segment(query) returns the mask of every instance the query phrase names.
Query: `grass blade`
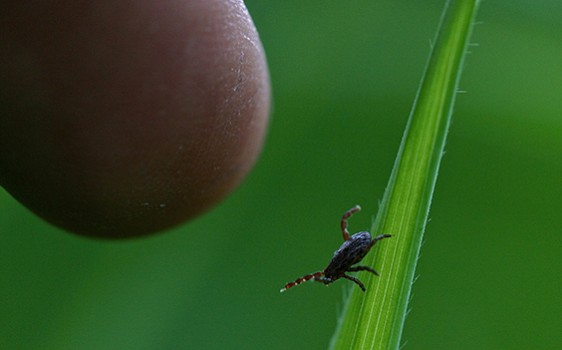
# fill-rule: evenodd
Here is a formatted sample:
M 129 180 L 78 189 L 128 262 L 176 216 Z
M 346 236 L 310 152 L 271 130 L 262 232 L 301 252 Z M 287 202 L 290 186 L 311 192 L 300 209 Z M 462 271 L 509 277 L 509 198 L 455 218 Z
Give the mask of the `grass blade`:
M 366 282 L 367 290 L 365 294 L 354 287 L 347 300 L 335 334 L 331 343 L 331 349 L 399 349 L 401 336 L 416 265 L 449 125 L 465 53 L 477 7 L 478 0 L 448 1 L 441 18 L 436 40 L 415 101 L 383 200 L 372 230 L 373 234 L 390 233 L 393 237 L 378 244 L 376 255 L 372 253 L 365 258 L 364 262 L 381 273 L 380 279 L 364 273 L 362 277 Z M 375 255 L 380 264 L 375 264 Z

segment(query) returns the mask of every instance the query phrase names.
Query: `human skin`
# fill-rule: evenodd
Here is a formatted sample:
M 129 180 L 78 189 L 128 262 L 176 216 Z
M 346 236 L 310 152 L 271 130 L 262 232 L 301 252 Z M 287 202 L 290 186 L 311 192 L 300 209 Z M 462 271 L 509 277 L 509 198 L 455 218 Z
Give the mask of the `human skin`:
M 253 165 L 262 147 L 270 104 L 269 78 L 263 49 L 251 19 L 242 0 L 109 0 L 87 1 L 65 0 L 39 0 L 4 3 L 0 18 L 0 174 L 0 185 L 31 210 L 51 223 L 82 235 L 110 238 L 141 236 L 169 228 L 205 212 L 239 185 Z

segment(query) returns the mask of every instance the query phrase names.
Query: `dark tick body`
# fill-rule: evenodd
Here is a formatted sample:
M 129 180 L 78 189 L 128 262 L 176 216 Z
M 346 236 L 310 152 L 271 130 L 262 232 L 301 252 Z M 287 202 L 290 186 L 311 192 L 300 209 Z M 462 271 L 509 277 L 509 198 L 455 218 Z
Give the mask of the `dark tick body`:
M 372 238 L 369 232 L 364 231 L 356 233 L 350 236 L 347 227 L 347 220 L 352 214 L 361 210 L 360 206 L 357 205 L 346 212 L 341 219 L 341 228 L 344 242 L 338 250 L 334 254 L 329 264 L 325 269 L 299 278 L 293 282 L 289 282 L 279 291 L 283 292 L 288 289 L 312 279 L 327 285 L 341 278 L 345 278 L 354 282 L 365 292 L 365 287 L 360 280 L 352 276 L 346 274 L 346 272 L 367 271 L 372 273 L 378 276 L 378 273 L 370 267 L 366 266 L 352 266 L 362 260 L 367 254 L 376 242 L 385 238 L 392 237 L 388 234 L 382 234 Z

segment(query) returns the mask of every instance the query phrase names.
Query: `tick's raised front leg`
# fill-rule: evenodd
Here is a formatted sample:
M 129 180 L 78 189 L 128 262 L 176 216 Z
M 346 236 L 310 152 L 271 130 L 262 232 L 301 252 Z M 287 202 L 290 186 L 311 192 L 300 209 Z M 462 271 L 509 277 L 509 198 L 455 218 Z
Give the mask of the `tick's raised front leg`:
M 347 229 L 348 224 L 347 220 L 352 214 L 361 210 L 361 206 L 357 205 L 356 206 L 348 210 L 343 216 L 341 220 L 341 228 L 344 241 L 347 241 L 349 238 L 349 233 Z

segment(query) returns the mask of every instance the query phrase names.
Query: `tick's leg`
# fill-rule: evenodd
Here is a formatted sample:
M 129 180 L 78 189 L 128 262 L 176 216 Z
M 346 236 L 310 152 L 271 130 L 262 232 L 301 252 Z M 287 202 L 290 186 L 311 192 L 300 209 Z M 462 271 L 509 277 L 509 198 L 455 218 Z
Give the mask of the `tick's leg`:
M 348 224 L 347 220 L 352 214 L 361 210 L 361 206 L 357 205 L 356 206 L 348 210 L 343 216 L 341 220 L 341 228 L 344 241 L 347 241 L 349 238 L 349 233 L 347 229 Z
M 351 272 L 362 271 L 367 271 L 372 273 L 377 276 L 379 276 L 378 272 L 371 268 L 372 267 L 364 266 L 353 266 L 355 267 L 351 267 L 345 271 Z
M 385 238 L 388 238 L 392 236 L 389 234 L 380 234 L 372 239 L 369 246 L 369 249 L 377 242 Z
M 285 285 L 279 292 L 283 292 L 288 289 L 307 281 L 311 279 L 315 279 L 317 280 L 321 278 L 324 274 L 324 271 L 320 271 L 313 273 L 299 278 L 293 282 L 290 282 Z
M 343 274 L 340 276 L 346 279 L 350 280 L 357 284 L 362 290 L 364 292 L 366 291 L 365 287 L 362 282 L 358 279 L 354 277 L 344 274 Z

